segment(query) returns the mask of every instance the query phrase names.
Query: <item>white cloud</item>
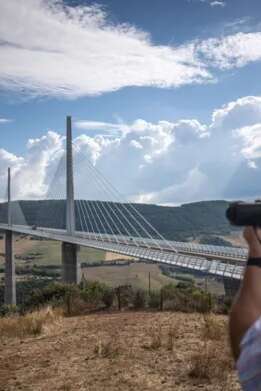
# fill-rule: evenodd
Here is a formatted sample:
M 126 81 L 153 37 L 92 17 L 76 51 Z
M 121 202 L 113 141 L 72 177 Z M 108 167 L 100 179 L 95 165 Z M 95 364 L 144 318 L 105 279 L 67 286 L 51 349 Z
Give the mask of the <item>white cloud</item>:
M 193 55 L 193 47 L 179 47 L 157 46 L 152 44 L 147 34 L 131 26 L 123 25 L 114 25 L 107 19 L 107 15 L 97 6 L 91 5 L 72 8 L 64 5 L 60 1 L 26 0 L 12 0 L 0 3 L 0 36 L 3 43 L 0 48 L 1 63 L 0 70 L 0 78 L 2 87 L 7 88 L 20 89 L 24 88 L 34 94 L 46 94 L 71 97 L 97 94 L 108 91 L 112 91 L 127 86 L 145 86 L 172 87 L 207 80 L 210 76 L 206 70 Z
M 261 97 L 248 96 L 229 103 L 213 112 L 211 124 L 203 124 L 195 119 L 185 119 L 174 122 L 164 120 L 154 123 L 139 119 L 131 123 L 116 124 L 103 122 L 85 121 L 86 129 L 90 129 L 89 124 L 96 130 L 95 134 L 81 134 L 74 139 L 75 153 L 75 189 L 77 197 L 96 199 L 108 199 L 111 195 L 106 184 L 93 175 L 93 171 L 90 167 L 90 162 L 122 193 L 126 195 L 130 200 L 168 204 L 205 199 L 254 197 L 259 195 L 259 186 L 261 171 Z M 57 165 L 64 151 L 64 137 L 53 131 L 48 131 L 44 136 L 27 141 L 27 153 L 23 156 L 16 156 L 0 148 L 0 183 L 6 183 L 6 169 L 11 166 L 13 174 L 13 192 L 17 198 L 41 198 L 45 196 L 49 183 L 54 187 L 52 193 L 64 198 L 65 190 L 65 161 L 61 170 L 61 179 L 56 175 Z M 105 130 L 111 137 L 101 134 Z
M 136 140 L 131 140 L 130 143 L 130 145 L 137 149 L 143 149 L 143 147 L 141 143 Z
M 12 120 L 7 118 L 0 118 L 0 124 L 4 124 L 12 122 Z
M 133 202 L 144 203 L 169 204 L 178 204 L 187 202 L 191 201 L 191 194 L 193 194 L 193 201 L 202 200 L 202 195 L 201 191 L 202 187 L 208 186 L 208 178 L 196 167 L 187 173 L 187 177 L 184 182 L 177 184 L 172 185 L 165 188 L 156 192 L 140 194 L 131 198 Z
M 101 130 L 110 131 L 122 129 L 120 124 L 109 123 L 105 122 L 93 121 L 76 121 L 75 124 L 76 127 L 80 129 L 89 130 Z
M 7 195 L 7 172 L 8 168 L 11 168 L 12 174 L 14 174 L 19 171 L 20 171 L 22 166 L 23 166 L 24 158 L 22 157 L 18 157 L 2 148 L 0 148 L 0 184 L 1 182 L 0 191 L 0 199 L 6 199 Z
M 212 38 L 199 43 L 197 49 L 197 53 L 203 56 L 204 61 L 209 64 L 210 67 L 224 69 L 222 70 L 241 67 L 251 62 L 257 61 L 261 61 L 261 32 L 246 33 L 238 32 L 238 33 L 220 38 Z
M 107 132 L 107 137 L 118 134 L 118 133 L 122 133 L 124 130 L 125 125 L 124 124 L 116 123 L 110 123 L 97 121 L 79 120 L 74 122 L 74 126 L 79 129 L 81 130 L 85 130 L 91 132 L 101 131 L 105 132 L 104 136 Z
M 221 6 L 219 7 L 225 7 L 226 5 L 225 1 L 221 1 L 223 0 L 219 1 L 212 1 L 211 0 L 210 5 L 213 7 Z
M 258 168 L 256 162 L 255 161 L 251 161 L 251 159 L 248 163 L 249 167 L 255 169 L 257 169 Z
M 225 129 L 231 129 L 239 128 L 261 122 L 261 96 L 247 96 L 233 101 L 214 111 L 212 117 L 212 127 L 220 128 Z
M 0 178 L 3 188 L 6 188 L 7 180 L 7 168 L 10 167 L 12 176 L 12 195 L 14 199 L 39 198 L 44 198 L 48 190 L 48 186 L 55 172 L 56 166 L 60 159 L 63 152 L 63 141 L 64 137 L 52 131 L 48 131 L 47 134 L 40 138 L 28 140 L 27 147 L 27 152 L 25 156 L 17 156 L 8 152 L 3 149 L 0 149 L 0 161 L 1 163 Z
M 223 0 L 189 0 L 187 1 L 192 2 L 205 3 L 206 5 L 210 5 L 212 7 L 217 7 L 219 6 L 224 7 L 226 6 L 226 2 Z
M 22 157 L 18 157 L 15 155 L 1 148 L 0 151 L 0 159 L 1 163 L 0 168 L 0 175 L 6 175 L 7 171 L 7 168 L 10 167 L 19 168 L 22 164 L 24 160 Z
M 193 83 L 205 83 L 216 79 L 214 68 L 225 69 L 242 66 L 261 59 L 261 33 L 240 33 L 219 38 L 202 41 L 194 41 L 178 46 L 154 45 L 148 34 L 132 26 L 112 23 L 103 9 L 95 5 L 71 7 L 58 0 L 11 0 L 0 2 L 0 54 L 1 58 L 0 71 L 0 87 L 9 90 L 22 91 L 27 94 L 59 96 L 73 98 L 81 96 L 99 94 L 110 91 L 114 91 L 127 86 L 154 86 L 162 88 L 175 87 Z M 212 6 L 226 4 L 221 1 L 211 1 Z
M 235 136 L 241 138 L 243 143 L 242 149 L 241 151 L 244 157 L 250 161 L 252 161 L 251 162 L 250 166 L 254 167 L 253 162 L 254 164 L 253 159 L 256 159 L 261 158 L 261 123 L 257 123 L 257 124 L 251 126 L 247 126 L 239 129 L 234 132 Z

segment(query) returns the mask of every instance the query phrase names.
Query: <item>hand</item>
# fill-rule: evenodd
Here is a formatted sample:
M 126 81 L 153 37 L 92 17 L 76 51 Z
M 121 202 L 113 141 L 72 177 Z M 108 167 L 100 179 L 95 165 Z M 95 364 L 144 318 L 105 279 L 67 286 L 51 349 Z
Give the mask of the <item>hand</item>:
M 260 244 L 261 238 L 261 229 L 259 228 L 255 228 L 248 226 L 244 229 L 243 235 L 245 239 L 248 244 L 249 248 L 249 256 L 252 257 L 261 257 L 261 242 Z

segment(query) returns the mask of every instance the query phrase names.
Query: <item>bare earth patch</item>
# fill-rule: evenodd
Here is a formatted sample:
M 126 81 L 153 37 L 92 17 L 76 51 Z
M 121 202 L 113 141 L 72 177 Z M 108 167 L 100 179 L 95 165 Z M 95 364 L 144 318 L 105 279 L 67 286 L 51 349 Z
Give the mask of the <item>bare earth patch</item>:
M 189 391 L 198 390 L 233 391 L 240 390 L 235 374 L 231 368 L 226 346 L 226 335 L 214 339 L 211 333 L 208 340 L 202 336 L 202 330 L 212 324 L 212 320 L 205 325 L 204 317 L 198 314 L 128 312 L 124 313 L 99 314 L 62 319 L 58 326 L 50 332 L 33 337 L 11 339 L 6 338 L 1 341 L 0 360 L 0 391 L 22 390 L 39 391 L 55 390 L 121 391 L 166 390 Z M 195 370 L 199 364 L 206 365 L 205 360 L 209 355 L 212 360 L 218 355 L 216 365 L 223 365 L 222 371 L 212 371 L 206 370 L 202 375 Z M 216 321 L 224 324 L 227 318 L 217 317 Z M 194 362 L 195 356 L 202 352 L 198 361 Z M 211 352 L 213 345 L 215 350 L 214 358 Z M 207 348 L 206 357 L 203 351 Z M 225 355 L 225 359 L 220 358 Z

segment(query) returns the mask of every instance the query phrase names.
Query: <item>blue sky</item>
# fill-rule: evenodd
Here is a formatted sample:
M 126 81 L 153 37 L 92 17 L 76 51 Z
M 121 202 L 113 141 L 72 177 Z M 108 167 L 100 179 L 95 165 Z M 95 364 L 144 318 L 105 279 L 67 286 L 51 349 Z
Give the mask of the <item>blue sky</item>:
M 119 163 L 115 156 L 127 156 L 126 173 L 130 185 L 116 179 L 116 185 L 129 196 L 138 201 L 171 203 L 201 199 L 244 196 L 254 197 L 258 191 L 255 187 L 247 194 L 233 177 L 237 167 L 243 164 L 248 178 L 257 175 L 259 137 L 261 85 L 260 81 L 261 59 L 261 3 L 257 0 L 174 0 L 143 0 L 127 2 L 118 0 L 96 1 L 71 1 L 61 2 L 34 0 L 11 0 L 0 5 L 0 54 L 2 60 L 0 66 L 0 123 L 3 170 L 11 161 L 18 175 L 22 166 L 31 166 L 30 160 L 42 143 L 48 148 L 48 159 L 35 163 L 43 175 L 35 186 L 44 189 L 48 181 L 46 170 L 52 171 L 53 155 L 61 148 L 66 114 L 72 115 L 74 120 L 74 135 L 83 152 L 109 175 Z M 228 155 L 235 152 L 240 160 L 227 162 L 230 167 L 225 189 L 210 179 L 221 171 L 206 170 L 207 163 L 196 154 L 202 148 L 208 148 L 206 156 L 221 143 L 214 131 L 225 145 L 229 143 Z M 179 131 L 182 139 L 193 141 L 196 134 L 197 143 L 190 147 L 187 142 L 179 146 Z M 222 123 L 217 123 L 212 113 L 221 109 Z M 163 177 L 152 187 L 154 172 Z M 226 118 L 230 118 L 229 132 L 222 126 Z M 200 192 L 203 184 L 214 191 Z M 191 198 L 181 195 L 193 188 Z M 112 158 L 107 157 L 111 148 L 116 155 Z M 151 146 L 143 144 L 145 139 L 151 139 Z M 172 165 L 177 167 L 177 158 L 180 169 L 171 170 Z M 126 144 L 136 147 L 135 153 Z M 220 165 L 216 155 L 216 167 Z M 254 130 L 249 130 L 249 126 L 255 126 Z M 220 144 L 222 151 L 227 149 Z M 53 148 L 54 138 L 57 146 Z M 137 150 L 144 151 L 137 155 Z

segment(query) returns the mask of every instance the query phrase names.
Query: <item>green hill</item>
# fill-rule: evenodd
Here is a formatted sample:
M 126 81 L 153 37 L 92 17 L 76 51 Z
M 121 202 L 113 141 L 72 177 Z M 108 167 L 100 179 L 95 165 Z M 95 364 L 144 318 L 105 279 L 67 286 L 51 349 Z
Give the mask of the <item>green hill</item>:
M 227 235 L 237 228 L 231 227 L 226 219 L 225 214 L 228 202 L 224 201 L 203 201 L 194 203 L 186 204 L 177 207 L 146 204 L 135 204 L 135 207 L 141 215 L 145 218 L 167 239 L 180 240 L 191 240 L 200 236 L 219 235 Z M 50 227 L 65 228 L 65 200 L 49 200 L 47 201 L 21 201 L 13 207 L 15 219 L 15 223 L 20 224 L 25 223 L 23 216 L 26 216 L 26 223 L 30 225 L 46 226 Z M 85 201 L 86 210 L 89 208 L 101 209 L 105 207 L 104 203 L 100 201 Z M 76 201 L 76 221 L 77 229 L 81 229 L 81 222 L 78 213 L 80 209 L 79 201 Z M 6 205 L 1 204 L 0 207 L 0 221 L 6 221 Z M 110 204 L 111 208 L 119 215 L 116 204 Z M 97 228 L 102 232 L 102 221 L 100 221 Z M 128 217 L 125 209 L 121 206 L 122 213 Z M 92 215 L 89 222 L 95 227 Z M 139 231 L 140 227 L 136 224 L 135 228 Z

